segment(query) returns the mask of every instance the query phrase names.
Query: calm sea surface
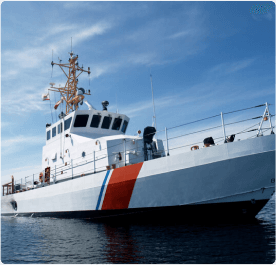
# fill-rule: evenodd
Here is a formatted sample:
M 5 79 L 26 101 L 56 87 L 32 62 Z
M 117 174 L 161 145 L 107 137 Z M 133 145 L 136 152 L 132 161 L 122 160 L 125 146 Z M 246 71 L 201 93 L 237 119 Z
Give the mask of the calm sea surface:
M 97 222 L 84 220 L 68 219 L 36 218 L 28 218 L 22 217 L 18 218 L 6 217 L 1 217 L 1 259 L 3 263 L 126 263 L 255 263 L 270 264 L 275 261 L 275 195 L 259 214 L 256 221 L 241 224 L 221 223 L 204 224 L 204 220 L 199 224 L 127 224 L 107 222 Z

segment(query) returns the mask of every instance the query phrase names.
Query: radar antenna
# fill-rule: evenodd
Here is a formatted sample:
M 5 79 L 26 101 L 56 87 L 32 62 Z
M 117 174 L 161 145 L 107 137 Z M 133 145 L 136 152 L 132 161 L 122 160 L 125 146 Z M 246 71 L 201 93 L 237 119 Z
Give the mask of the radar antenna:
M 74 55 L 73 51 L 72 50 L 72 37 L 71 40 L 71 50 L 70 54 L 69 63 L 61 63 L 61 61 L 59 58 L 59 63 L 54 63 L 52 60 L 51 64 L 53 68 L 54 65 L 58 65 L 63 72 L 67 78 L 67 80 L 64 87 L 56 87 L 55 88 L 54 83 L 49 84 L 52 86 L 47 90 L 49 90 L 60 93 L 61 97 L 66 103 L 66 115 L 73 111 L 78 109 L 79 105 L 83 103 L 84 95 L 91 95 L 89 89 L 87 94 L 83 88 L 78 88 L 78 79 L 79 75 L 83 72 L 87 72 L 90 78 L 90 67 L 88 67 L 88 70 L 84 70 L 83 67 L 79 67 L 78 62 L 78 55 Z M 66 68 L 68 69 L 68 73 L 65 72 Z

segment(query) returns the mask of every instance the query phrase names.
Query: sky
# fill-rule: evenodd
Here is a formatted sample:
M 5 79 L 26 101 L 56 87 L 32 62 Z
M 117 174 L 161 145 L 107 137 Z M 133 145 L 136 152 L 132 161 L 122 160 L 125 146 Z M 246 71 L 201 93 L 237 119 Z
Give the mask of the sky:
M 45 144 L 45 125 L 56 121 L 61 108 L 56 111 L 52 107 L 60 98 L 59 94 L 50 93 L 52 111 L 48 102 L 42 101 L 41 95 L 46 92 L 50 82 L 63 85 L 67 79 L 58 67 L 51 68 L 52 54 L 54 63 L 61 59 L 67 63 L 71 49 L 71 37 L 73 52 L 79 56 L 79 64 L 91 68 L 91 79 L 84 72 L 79 78 L 79 87 L 91 90 L 91 96 L 85 97 L 95 108 L 102 109 L 101 102 L 107 99 L 110 104 L 107 110 L 127 114 L 130 118 L 127 134 L 134 135 L 139 130 L 152 125 L 153 112 L 150 73 L 152 77 L 156 115 L 158 137 L 164 138 L 164 127 L 171 128 L 181 124 L 226 112 L 258 105 L 267 102 L 275 105 L 275 7 L 273 2 L 81 2 L 13 2 L 5 1 L 1 6 L 1 183 L 9 181 L 12 173 L 16 179 L 41 171 L 42 148 Z M 168 135 L 173 136 L 183 134 L 205 127 L 215 126 L 220 123 L 220 116 L 216 121 L 211 120 L 202 125 L 194 124 L 188 128 L 178 127 L 175 131 L 169 130 Z M 190 143 L 201 141 L 207 136 L 223 136 L 220 128 L 216 132 L 189 137 Z M 235 129 L 240 131 L 254 123 L 245 125 L 237 124 L 226 132 L 228 136 Z M 226 123 L 236 119 L 241 120 L 248 116 L 247 111 L 243 117 L 239 111 L 235 119 L 230 115 L 224 119 Z M 252 12 L 255 5 L 269 6 L 265 12 Z M 252 117 L 263 115 L 264 108 L 253 109 Z M 270 111 L 275 115 L 275 106 L 271 104 Z M 187 143 L 185 138 L 181 143 Z M 87 108 L 84 104 L 81 109 Z

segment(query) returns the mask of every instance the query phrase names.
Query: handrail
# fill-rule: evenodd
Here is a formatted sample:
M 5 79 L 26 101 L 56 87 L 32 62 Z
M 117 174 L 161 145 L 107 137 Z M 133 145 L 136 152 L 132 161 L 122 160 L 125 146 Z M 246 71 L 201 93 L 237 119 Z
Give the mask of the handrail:
M 216 126 L 214 127 L 213 127 L 198 131 L 187 134 L 174 137 L 168 138 L 168 140 L 170 140 L 176 138 L 181 137 L 195 133 L 200 132 L 201 132 L 212 129 L 217 128 L 221 127 L 220 126 Z M 258 116 L 260 117 L 255 117 L 248 119 L 240 121 L 227 124 L 224 126 L 246 121 L 253 119 L 256 119 L 261 117 L 263 116 Z M 111 155 L 107 156 L 106 155 L 102 157 L 95 160 L 95 161 L 98 161 L 102 159 L 107 158 L 115 155 Z M 80 166 L 93 162 L 94 160 L 90 160 L 90 162 L 88 162 L 88 161 L 82 164 L 77 166 L 77 167 Z M 117 144 L 109 147 L 119 146 L 117 145 L 122 145 L 122 143 L 121 143 L 119 144 Z M 127 149 L 126 151 L 134 150 L 137 148 Z M 105 150 L 108 148 L 106 148 L 99 151 L 94 151 L 96 152 L 100 152 Z M 60 167 L 60 168 L 64 167 L 64 165 L 63 163 Z M 90 154 L 86 154 L 86 156 L 93 154 L 91 152 Z M 75 158 L 75 160 L 81 158 L 83 157 L 77 157 L 79 158 Z M 129 142 L 133 140 L 130 140 L 126 142 Z M 270 116 L 274 116 L 276 115 L 272 115 Z M 166 140 L 161 140 L 164 141 Z M 63 169 L 66 170 L 68 169 Z M 123 154 L 123 151 L 122 152 Z
M 85 154 L 85 158 L 93 155 L 92 158 L 85 159 L 85 161 L 81 160 L 84 157 L 80 156 L 73 159 L 66 165 L 63 163 L 56 166 L 50 170 L 50 180 L 51 178 L 55 184 L 56 180 L 57 182 L 56 177 L 64 174 L 68 174 L 68 170 L 72 170 L 72 174 L 69 173 L 68 178 L 80 175 L 79 173 L 74 174 L 74 169 L 84 166 L 90 163 L 94 163 L 94 166 L 87 170 L 83 171 L 81 175 L 91 172 L 91 174 L 106 170 L 106 166 L 100 166 L 96 167 L 98 161 L 112 157 L 116 157 L 116 154 L 108 154 L 104 151 L 110 148 L 118 146 L 123 146 L 122 151 L 120 151 L 122 155 L 125 159 L 123 159 L 113 164 L 126 163 L 126 153 L 135 150 L 142 153 L 136 155 L 136 157 L 132 158 L 128 157 L 128 163 L 130 163 L 134 160 L 139 160 L 139 158 L 143 157 L 143 147 L 139 146 L 137 150 L 136 146 L 132 148 L 128 149 L 124 149 L 125 144 L 133 141 L 133 138 L 129 139 L 125 139 L 121 138 L 122 142 L 93 152 L 91 153 Z M 174 136 L 170 138 L 167 137 L 167 130 L 172 130 L 179 127 L 191 124 L 213 118 L 221 116 L 221 114 L 216 115 L 208 117 L 191 122 L 169 128 L 165 128 L 165 130 L 160 130 L 157 132 L 162 132 L 164 131 L 166 135 L 166 139 L 157 139 L 163 142 L 167 141 L 166 150 L 165 147 L 161 150 L 165 155 L 169 155 L 168 145 L 168 141 L 178 138 L 214 129 L 248 121 L 262 118 L 262 121 L 255 124 L 246 129 L 242 130 L 241 132 L 235 133 L 236 135 L 244 133 L 247 133 L 262 129 L 264 133 L 265 132 L 270 129 L 272 133 L 275 126 L 272 125 L 270 118 L 275 116 L 275 114 L 270 114 L 267 106 L 272 104 L 265 104 L 259 105 L 234 111 L 223 113 L 223 115 L 229 114 L 237 112 L 251 109 L 266 106 L 266 109 L 263 115 L 225 124 L 220 125 L 180 135 Z M 40 172 L 29 176 L 25 176 L 25 188 L 27 188 L 27 184 L 31 184 L 34 188 L 34 182 L 40 178 L 34 177 L 40 175 Z M 199 142 L 185 145 L 175 146 L 171 146 L 169 150 L 173 150 L 186 147 L 202 143 L 202 141 Z M 269 118 L 270 124 L 270 128 L 262 128 L 262 124 L 265 116 Z M 215 137 L 214 140 L 219 140 L 218 143 L 227 137 L 231 135 L 226 135 L 222 137 Z M 252 129 L 250 128 L 254 127 L 258 125 L 260 129 L 256 128 Z M 23 185 L 22 178 L 21 179 L 20 187 Z M 14 185 L 19 184 L 15 179 Z M 28 181 L 26 180 L 30 177 L 34 178 Z M 45 184 L 46 183 L 41 183 L 41 186 Z M 248 138 L 255 137 L 255 135 Z M 140 136 L 138 139 L 142 139 Z M 98 154 L 97 156 L 94 154 Z

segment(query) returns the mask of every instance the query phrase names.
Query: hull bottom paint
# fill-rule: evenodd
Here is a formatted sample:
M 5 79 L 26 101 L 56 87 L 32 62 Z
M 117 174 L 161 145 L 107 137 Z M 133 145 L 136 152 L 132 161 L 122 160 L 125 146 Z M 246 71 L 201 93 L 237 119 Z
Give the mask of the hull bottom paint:
M 224 220 L 226 221 L 233 220 L 239 221 L 253 219 L 269 200 L 260 200 L 256 201 L 231 202 L 225 203 L 187 205 L 168 207 L 161 207 L 143 208 L 129 209 L 113 210 L 83 211 L 61 212 L 50 212 L 28 213 L 8 214 L 2 213 L 2 216 L 31 217 L 40 217 L 63 218 L 73 218 L 99 220 L 107 218 L 117 219 L 121 220 L 121 216 L 124 221 L 128 220 L 140 222 L 157 221 L 176 221 L 184 222 L 194 221 L 205 222 L 209 220 Z

